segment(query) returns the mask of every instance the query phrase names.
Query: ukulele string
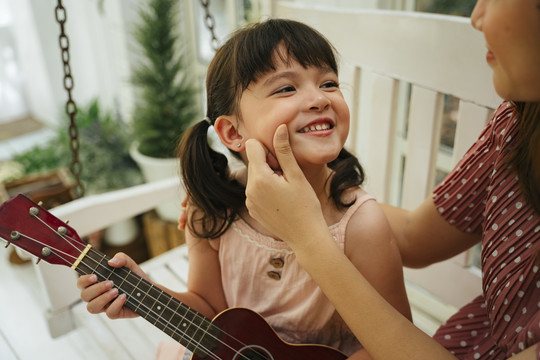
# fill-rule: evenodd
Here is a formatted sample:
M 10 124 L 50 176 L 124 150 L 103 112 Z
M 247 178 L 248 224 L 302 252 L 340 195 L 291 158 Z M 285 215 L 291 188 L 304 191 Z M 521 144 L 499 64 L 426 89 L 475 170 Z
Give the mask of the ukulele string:
M 78 259 L 75 256 L 67 254 L 64 252 L 56 248 L 52 248 L 48 245 L 23 233 L 19 233 L 24 237 L 29 240 L 39 244 L 43 246 L 47 246 L 52 252 L 67 263 L 71 263 L 74 262 L 65 258 L 60 254 L 62 254 L 74 260 Z M 162 320 L 156 312 L 151 309 L 143 303 L 135 298 L 130 296 L 126 301 L 132 304 L 141 305 L 148 311 L 147 317 L 149 315 L 155 315 L 156 319 L 162 324 L 164 324 Z M 171 330 L 173 335 L 178 335 L 183 339 L 184 337 L 179 329 L 169 322 L 165 324 L 166 329 Z M 220 358 L 216 355 L 211 353 L 210 350 L 203 345 L 199 344 L 198 348 L 205 351 L 208 355 L 215 359 L 220 360 Z M 227 347 L 233 351 L 236 351 L 228 344 L 205 331 L 205 333 L 209 335 L 217 341 Z M 198 327 L 192 320 L 187 319 L 183 316 L 183 320 L 187 320 L 191 327 L 191 325 L 195 326 L 202 330 L 199 325 Z M 186 334 L 187 339 L 186 340 L 190 343 L 196 344 L 193 338 L 189 338 L 189 335 Z M 106 266 L 99 264 L 97 265 L 109 270 Z M 233 339 L 235 338 L 224 332 L 222 333 L 228 336 Z M 137 287 L 132 283 L 128 281 L 126 282 L 134 287 Z M 179 302 L 182 307 L 187 307 L 184 303 Z M 68 240 L 63 236 L 59 234 L 58 235 L 65 240 Z M 210 322 L 210 326 L 216 327 L 216 325 Z M 73 245 L 70 241 L 66 241 L 72 246 L 77 247 Z M 88 257 L 88 258 L 97 263 L 95 259 Z M 166 305 L 165 305 L 169 310 L 174 311 Z M 249 359 L 241 354 L 242 358 Z M 240 343 L 241 343 L 238 339 L 234 339 Z M 122 267 L 121 269 L 125 271 Z M 92 271 L 94 271 L 98 268 L 97 268 Z
M 76 245 L 80 245 L 74 239 L 66 235 L 61 234 L 53 229 L 52 227 L 36 215 L 32 215 L 53 232 L 58 235 L 70 245 L 78 251 L 83 251 Z M 210 325 L 205 333 L 215 340 L 231 350 L 237 351 L 227 343 L 219 339 L 215 335 L 207 333 L 210 328 L 217 328 L 218 331 L 222 331 L 214 323 L 210 322 Z M 162 324 L 159 314 L 145 304 L 139 301 L 138 306 L 142 305 L 148 311 L 148 315 L 153 314 Z M 59 249 L 54 248 L 56 251 L 57 256 L 68 263 L 72 263 L 60 255 L 59 253 L 75 260 L 77 259 L 75 256 L 67 254 Z M 227 337 L 237 342 L 245 347 L 247 345 L 227 332 L 221 332 Z M 98 264 L 93 271 L 95 272 L 99 266 L 107 270 L 111 270 L 109 268 L 91 257 L 87 257 Z M 182 332 L 178 328 L 171 324 L 173 333 L 179 335 L 183 339 Z M 156 300 L 154 302 L 160 304 L 171 310 L 167 304 L 163 304 L 162 302 L 150 295 L 150 299 Z M 48 246 L 39 241 L 23 234 L 20 234 L 27 238 L 44 246 Z M 186 319 L 188 323 L 197 327 L 202 330 L 200 327 L 195 324 L 193 320 Z M 196 317 L 202 318 L 204 320 L 208 320 L 197 313 L 195 312 Z M 181 302 L 180 301 L 181 307 L 191 309 Z M 214 356 L 205 347 L 204 349 L 208 354 Z M 136 288 L 136 285 L 128 281 L 126 282 Z M 242 358 L 248 359 L 245 355 L 240 354 Z M 126 271 L 126 268 L 120 268 L 121 271 Z M 168 322 L 165 325 L 167 329 L 170 323 Z M 193 338 L 187 340 L 191 343 Z M 129 297 L 137 301 L 134 297 Z M 155 287 L 154 285 L 150 284 L 150 286 Z M 186 320 L 184 316 L 182 320 Z
M 155 297 L 149 293 L 148 289 L 147 294 L 149 299 L 154 300 L 154 305 L 158 304 L 162 305 L 167 309 L 175 313 L 181 308 L 185 311 L 191 311 L 195 316 L 192 320 L 183 316 L 181 322 L 187 322 L 190 326 L 194 326 L 203 331 L 208 336 L 229 349 L 234 352 L 237 351 L 228 343 L 218 338 L 213 334 L 208 332 L 213 329 L 218 331 L 230 339 L 235 341 L 243 347 L 249 346 L 227 332 L 221 330 L 218 326 L 205 317 L 198 313 L 182 302 L 174 298 L 178 302 L 179 306 L 175 309 L 169 306 L 169 303 L 165 304 L 159 299 L 159 296 Z M 127 277 L 132 272 L 125 267 L 119 268 L 110 268 L 101 263 L 106 256 L 93 249 L 90 250 L 95 254 L 103 255 L 102 259 L 98 261 L 92 257 L 87 255 L 87 258 L 97 264 L 95 269 L 91 270 L 94 272 L 100 267 L 110 271 L 122 271 L 126 276 L 117 273 L 118 276 L 124 279 L 127 284 L 137 288 L 137 284 L 132 283 Z M 163 326 L 163 322 L 158 312 L 154 311 L 152 308 L 145 304 L 140 300 L 131 295 L 127 297 L 126 303 L 131 300 L 131 304 L 141 305 L 147 312 L 146 318 L 152 315 L 151 320 L 158 320 Z M 169 321 L 164 326 L 168 329 L 172 330 L 174 334 L 179 336 L 183 339 L 185 338 L 182 333 L 186 335 L 188 343 L 197 343 L 192 335 L 191 338 L 187 333 L 179 330 L 179 325 L 175 326 Z M 195 321 L 204 322 L 208 322 L 206 330 L 203 330 Z M 216 357 L 205 347 L 200 343 L 198 347 L 206 351 L 211 357 Z M 157 289 L 163 294 L 163 290 L 150 283 L 147 284 L 152 288 Z M 245 355 L 239 354 L 239 359 L 250 359 Z

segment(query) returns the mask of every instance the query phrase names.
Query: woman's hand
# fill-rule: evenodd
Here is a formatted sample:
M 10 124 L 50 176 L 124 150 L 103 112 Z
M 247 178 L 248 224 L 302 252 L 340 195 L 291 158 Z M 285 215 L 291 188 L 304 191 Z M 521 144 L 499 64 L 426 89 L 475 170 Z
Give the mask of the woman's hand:
M 251 139 L 246 142 L 246 153 L 249 161 L 246 191 L 246 204 L 250 215 L 258 221 L 271 232 L 288 243 L 292 248 L 309 245 L 309 240 L 306 236 L 320 229 L 327 232 L 327 227 L 324 219 L 319 201 L 313 189 L 298 165 L 294 157 L 289 143 L 287 127 L 283 124 L 278 127 L 274 136 L 274 144 L 275 154 L 281 170 L 275 172 L 267 163 L 268 150 L 257 140 Z
M 105 312 L 109 318 L 113 319 L 122 318 L 133 318 L 139 315 L 124 306 L 126 299 L 126 294 L 118 295 L 118 289 L 114 287 L 113 282 L 109 280 L 101 282 L 97 282 L 97 276 L 94 274 L 80 276 L 77 282 L 78 289 L 81 289 L 81 299 L 87 303 L 87 309 L 90 313 L 95 314 Z M 148 280 L 148 278 L 142 270 L 130 257 L 123 253 L 117 253 L 108 263 L 111 267 L 119 268 L 124 266 L 129 269 L 134 273 Z

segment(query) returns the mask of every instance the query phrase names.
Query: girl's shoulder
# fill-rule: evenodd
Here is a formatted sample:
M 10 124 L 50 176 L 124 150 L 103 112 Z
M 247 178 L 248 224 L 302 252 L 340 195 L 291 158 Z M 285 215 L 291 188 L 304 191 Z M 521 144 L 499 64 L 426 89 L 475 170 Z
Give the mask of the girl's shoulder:
M 343 211 L 341 218 L 338 223 L 333 226 L 338 227 L 342 229 L 345 234 L 357 233 L 361 233 L 369 228 L 373 228 L 377 229 L 381 226 L 388 226 L 386 218 L 382 210 L 375 197 L 359 187 L 355 187 L 345 191 L 342 198 L 344 202 L 351 205 Z
M 342 196 L 342 202 L 351 205 L 344 210 L 343 220 L 347 221 L 351 217 L 361 208 L 367 206 L 367 207 L 378 206 L 377 202 L 375 197 L 367 192 L 363 188 L 357 187 L 350 188 L 345 191 Z

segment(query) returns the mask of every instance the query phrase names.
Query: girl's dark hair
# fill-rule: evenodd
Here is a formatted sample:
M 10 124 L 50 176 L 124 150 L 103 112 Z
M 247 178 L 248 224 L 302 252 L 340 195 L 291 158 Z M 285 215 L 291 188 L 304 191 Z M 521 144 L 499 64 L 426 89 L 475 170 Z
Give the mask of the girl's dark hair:
M 519 182 L 520 187 L 526 199 L 537 213 L 540 214 L 540 103 L 526 102 L 515 102 L 515 108 L 520 114 L 518 133 L 514 148 L 510 152 L 506 160 L 518 174 Z
M 203 238 L 217 238 L 225 232 L 245 207 L 245 187 L 229 176 L 227 160 L 225 156 L 212 150 L 207 143 L 207 128 L 221 115 L 236 115 L 240 117 L 239 102 L 242 94 L 252 82 L 256 81 L 263 75 L 275 69 L 277 59 L 287 63 L 294 60 L 304 67 L 328 67 L 338 75 L 338 69 L 335 50 L 325 37 L 311 27 L 296 21 L 281 19 L 271 19 L 263 22 L 247 26 L 235 32 L 224 45 L 218 49 L 208 68 L 206 81 L 207 101 L 207 121 L 199 122 L 187 131 L 182 138 L 178 148 L 181 167 L 181 173 L 188 197 L 196 210 L 189 218 L 187 226 L 197 236 Z M 364 172 L 357 159 L 343 148 L 337 159 L 328 165 L 333 171 L 330 186 L 330 196 L 339 208 L 351 205 L 342 203 L 341 194 L 348 188 L 361 185 L 364 180 Z M 276 51 L 283 44 L 285 51 L 281 53 Z M 237 153 L 231 152 L 234 156 L 239 157 Z

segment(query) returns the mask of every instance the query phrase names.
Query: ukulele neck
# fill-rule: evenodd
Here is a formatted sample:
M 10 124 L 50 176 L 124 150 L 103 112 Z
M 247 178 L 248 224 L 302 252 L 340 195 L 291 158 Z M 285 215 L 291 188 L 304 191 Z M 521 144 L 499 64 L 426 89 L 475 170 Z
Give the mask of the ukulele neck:
M 79 259 L 79 263 L 75 266 L 75 270 L 81 275 L 96 274 L 99 282 L 108 280 L 112 281 L 120 294 L 126 294 L 126 306 L 187 348 L 194 352 L 198 351 L 207 354 L 216 346 L 219 329 L 207 318 L 176 299 L 172 296 L 126 268 L 115 268 L 108 265 L 108 257 L 90 247 L 85 256 Z

